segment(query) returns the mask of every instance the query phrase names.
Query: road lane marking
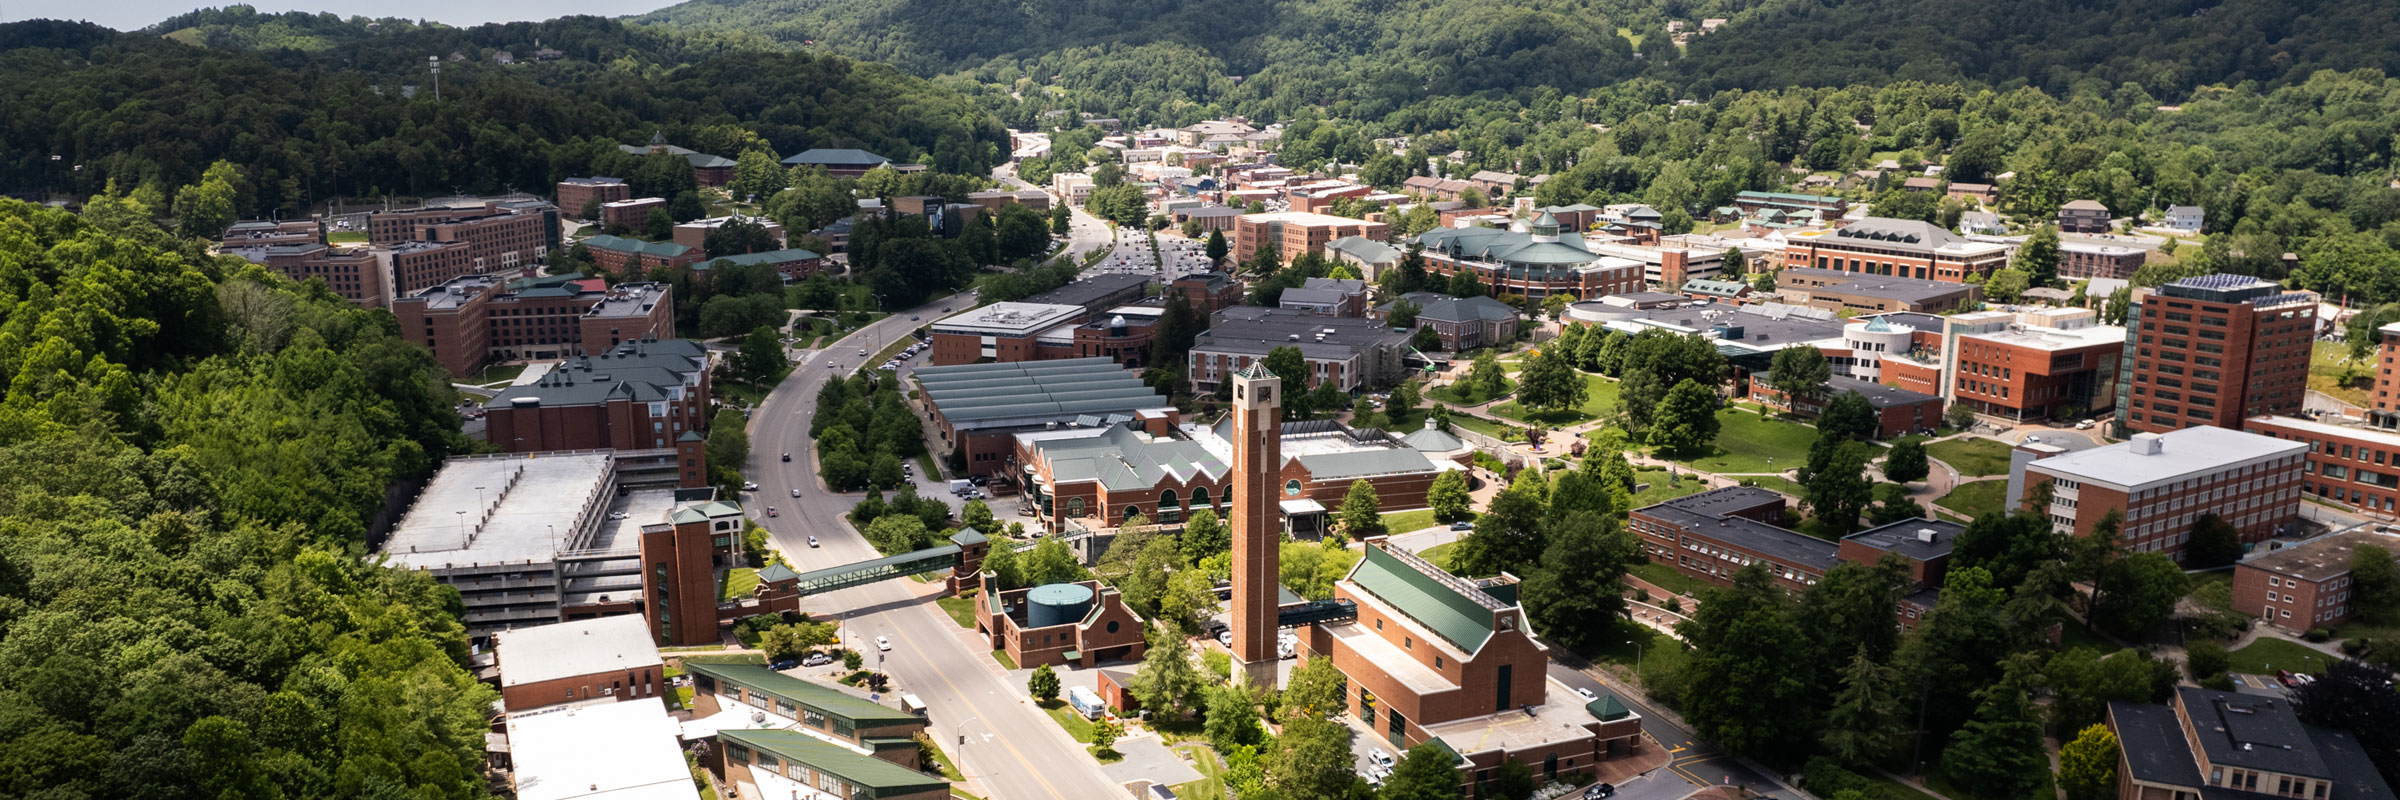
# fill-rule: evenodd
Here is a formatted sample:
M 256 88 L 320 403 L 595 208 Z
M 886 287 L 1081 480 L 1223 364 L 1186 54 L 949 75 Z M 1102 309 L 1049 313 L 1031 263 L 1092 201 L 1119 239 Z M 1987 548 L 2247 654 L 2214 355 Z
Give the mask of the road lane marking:
M 1011 741 L 1004 739 L 999 742 L 1005 748 L 1027 769 L 1028 774 L 1054 797 L 1065 797 L 1061 792 L 1044 777 L 1042 770 L 1037 767 L 1031 759 L 1027 758 L 1023 752 L 1017 749 Z M 934 676 L 954 694 L 960 697 L 962 703 L 968 706 L 975 717 L 985 717 L 986 711 L 967 698 L 968 694 L 949 678 L 947 673 L 937 668 L 932 670 Z M 907 633 L 904 627 L 894 626 L 894 632 L 913 647 L 921 647 L 921 643 Z M 919 609 L 922 616 L 925 612 L 921 603 L 914 606 L 906 606 Z M 930 651 L 917 650 L 918 655 L 924 655 Z M 942 615 L 942 621 L 948 622 L 946 615 Z M 1069 737 L 1071 743 L 1073 737 Z

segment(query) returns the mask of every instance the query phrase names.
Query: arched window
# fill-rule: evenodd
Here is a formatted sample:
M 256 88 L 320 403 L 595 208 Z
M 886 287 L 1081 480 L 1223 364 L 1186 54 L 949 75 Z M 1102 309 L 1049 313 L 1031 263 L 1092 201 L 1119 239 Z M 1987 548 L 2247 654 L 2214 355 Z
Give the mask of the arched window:
M 1301 482 L 1295 479 L 1286 482 L 1284 489 L 1284 493 L 1288 496 L 1296 496 L 1300 495 L 1302 488 Z
M 1182 513 L 1182 507 L 1177 492 L 1171 488 L 1162 491 L 1158 509 L 1159 513 L 1159 521 L 1163 523 L 1173 523 L 1181 521 Z
M 1067 504 L 1067 517 L 1081 517 L 1085 515 L 1085 502 L 1083 498 L 1079 497 L 1073 497 L 1068 499 Z
M 1138 506 L 1132 505 L 1127 505 L 1124 510 L 1124 519 L 1128 522 L 1132 521 L 1135 517 L 1140 515 L 1140 510 Z
M 1205 486 L 1199 486 L 1193 488 L 1193 494 L 1191 505 L 1200 508 L 1207 508 L 1211 507 L 1210 496 L 1209 489 Z
M 1222 489 L 1221 496 L 1221 503 L 1228 506 L 1232 505 L 1234 498 L 1232 484 L 1228 484 Z

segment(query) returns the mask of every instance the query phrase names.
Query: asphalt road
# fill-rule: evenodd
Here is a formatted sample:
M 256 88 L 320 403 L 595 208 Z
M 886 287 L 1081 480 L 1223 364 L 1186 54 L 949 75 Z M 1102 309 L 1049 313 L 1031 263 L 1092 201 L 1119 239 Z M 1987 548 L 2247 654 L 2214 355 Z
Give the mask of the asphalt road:
M 844 619 L 846 640 L 893 676 L 893 692 L 916 694 L 927 703 L 934 737 L 987 796 L 1005 799 L 1107 797 L 1123 792 L 1105 777 L 1094 760 L 1042 711 L 1021 699 L 1000 670 L 934 602 L 928 586 L 902 578 L 805 599 L 803 608 L 813 614 Z M 958 307 L 970 302 L 964 297 L 939 299 L 881 320 L 803 362 L 771 393 L 751 419 L 752 458 L 746 473 L 761 489 L 746 505 L 757 516 L 770 504 L 782 512 L 775 518 L 758 517 L 776 545 L 801 572 L 875 558 L 880 554 L 841 519 L 863 495 L 828 493 L 810 468 L 814 446 L 807 429 L 817 391 L 830 379 L 858 368 L 857 349 L 871 339 L 887 343 L 925 321 L 910 322 L 909 316 L 934 317 L 944 305 Z M 874 637 L 888 635 L 894 647 L 888 652 L 877 652 Z M 808 536 L 818 537 L 820 547 L 808 547 Z

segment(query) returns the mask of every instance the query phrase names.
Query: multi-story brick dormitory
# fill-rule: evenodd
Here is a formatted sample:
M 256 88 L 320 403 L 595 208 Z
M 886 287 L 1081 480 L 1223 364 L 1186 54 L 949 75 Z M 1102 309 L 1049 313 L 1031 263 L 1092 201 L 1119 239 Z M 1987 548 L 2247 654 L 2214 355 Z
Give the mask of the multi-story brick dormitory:
M 675 338 L 671 287 L 660 283 L 628 283 L 609 288 L 592 282 L 548 278 L 505 282 L 490 276 L 470 275 L 395 300 L 392 305 L 403 338 L 431 350 L 437 361 L 456 375 L 471 375 L 493 360 L 562 358 L 569 355 L 608 352 L 624 342 Z
M 595 266 L 601 271 L 630 278 L 647 276 L 652 270 L 694 266 L 702 262 L 705 253 L 701 248 L 670 242 L 654 242 L 606 234 L 589 237 L 578 242 L 589 254 Z
M 2300 800 L 2391 800 L 2396 796 L 2378 772 L 2369 750 L 2348 732 L 2302 723 L 2288 698 L 2180 686 L 2164 706 L 2116 701 L 2108 703 L 2106 724 L 2118 741 L 2116 800 L 2230 799 L 2279 797 Z
M 1581 233 L 1563 231 L 1556 217 L 1545 212 L 1519 230 L 1476 227 L 1443 227 L 1419 235 L 1429 274 L 1451 276 L 1464 272 L 1476 276 L 1492 294 L 1524 295 L 1536 299 L 1562 293 L 1581 300 L 1639 291 L 1646 285 L 1644 266 L 1640 261 L 1596 252 Z
M 2252 277 L 2220 274 L 2181 279 L 2155 288 L 2137 288 L 2132 292 L 2121 359 L 2127 379 L 2118 386 L 2116 424 L 2118 433 L 2170 431 L 2195 425 L 2237 428 L 2249 416 L 2298 414 L 2305 394 L 2311 344 L 2316 333 L 2317 295 L 2286 290 L 2276 283 Z
M 1221 310 L 1212 316 L 1212 325 L 1198 336 L 1190 351 L 1186 375 L 1200 391 L 1211 391 L 1232 372 L 1253 362 L 1262 362 L 1276 347 L 1299 348 L 1310 374 L 1288 378 L 1296 390 L 1329 381 L 1345 392 L 1393 384 L 1403 377 L 1410 333 L 1394 330 L 1380 322 L 1358 318 L 1326 317 L 1294 310 L 1239 306 Z
M 1981 295 L 1976 286 L 1960 283 L 1876 275 L 1808 267 L 1787 267 L 1777 274 L 1777 286 L 1784 302 L 1812 306 L 1836 311 L 1944 313 L 1975 303 Z
M 594 221 L 599 217 L 597 213 L 586 215 L 586 209 L 592 207 L 594 203 L 604 204 L 631 199 L 631 186 L 621 178 L 607 177 L 572 177 L 561 181 L 555 187 L 557 206 L 563 214 L 573 218 Z
M 411 242 L 462 243 L 468 246 L 468 268 L 478 274 L 521 270 L 543 261 L 551 251 L 561 247 L 561 232 L 558 208 L 545 201 L 530 199 L 487 200 L 473 205 L 372 213 L 368 217 L 369 242 L 376 247 L 392 247 Z M 455 276 L 432 276 L 427 283 L 397 274 L 399 294 L 416 291 Z
M 2128 280 L 2146 263 L 2148 251 L 2138 248 L 2070 240 L 2060 242 L 2057 275 L 2066 278 L 2104 278 Z
M 505 452 L 526 452 L 604 448 L 631 450 L 668 448 L 687 432 L 703 432 L 710 412 L 709 359 L 704 347 L 690 340 L 674 339 L 659 341 L 630 341 L 596 355 L 568 357 L 532 383 L 508 387 L 485 403 L 487 440 Z
M 2200 516 L 2214 513 L 2236 528 L 2243 543 L 2257 543 L 2285 531 L 2298 519 L 2307 444 L 2211 426 L 2198 426 L 2165 433 L 2139 433 L 2124 442 L 2071 452 L 2043 443 L 2022 443 L 2014 450 L 2004 503 L 2008 509 L 2029 506 L 2048 489 L 2049 507 L 2025 509 L 2048 516 L 2056 529 L 2077 536 L 2088 536 L 2111 509 L 2121 513 L 2121 537 L 2128 552 L 2161 552 L 2180 562 L 2184 546 Z
M 1016 448 L 1007 474 L 1024 478 L 1023 509 L 1052 530 L 1062 530 L 1074 519 L 1089 527 L 1113 527 L 1135 513 L 1152 522 L 1177 523 L 1201 508 L 1225 514 L 1232 502 L 1230 421 L 1208 429 L 1183 425 L 1162 436 L 1139 419 L 1016 433 Z M 1354 481 L 1365 480 L 1375 487 L 1382 506 L 1391 509 L 1422 508 L 1431 483 L 1441 472 L 1462 469 L 1455 448 L 1430 454 L 1417 446 L 1442 447 L 1446 445 L 1399 438 L 1381 430 L 1351 428 L 1329 421 L 1283 423 L 1281 430 L 1281 458 L 1275 473 L 1277 516 L 1284 528 L 1304 537 L 1322 534 L 1329 509 L 1337 508 Z
M 227 227 L 221 237 L 221 247 L 225 249 L 320 244 L 327 240 L 322 219 L 303 220 L 249 220 L 237 222 Z
M 330 291 L 361 307 L 380 308 L 387 305 L 392 287 L 391 265 L 395 251 L 364 248 L 332 248 L 316 242 L 284 245 L 229 247 L 220 251 L 227 255 L 237 255 L 299 281 L 321 279 Z M 464 256 L 464 248 L 448 248 L 451 254 Z M 419 266 L 417 261 L 406 262 L 413 268 Z
M 2258 416 L 2244 421 L 2244 431 L 2308 445 L 2307 459 L 2302 469 L 2303 490 L 2314 496 L 2345 505 L 2365 514 L 2388 519 L 2400 515 L 2400 431 L 2392 427 L 2396 420 L 2387 412 L 2369 412 L 2367 419 L 2358 423 L 2333 414 L 2318 417 Z
M 1230 257 L 1237 262 L 1247 263 L 1258 250 L 1270 245 L 1274 246 L 1283 262 L 1287 263 L 1302 253 L 1319 253 L 1333 240 L 1353 236 L 1379 241 L 1389 240 L 1391 227 L 1385 223 L 1306 212 L 1246 214 L 1236 218 L 1230 238 L 1232 249 Z
M 1242 283 L 1225 273 L 1211 271 L 1188 273 L 1178 277 L 1169 283 L 1166 292 L 1182 294 L 1193 312 L 1203 318 L 1208 318 L 1217 311 L 1243 304 L 1244 290 Z
M 1830 231 L 1803 231 L 1787 236 L 1783 267 L 1808 267 L 1845 272 L 1963 284 L 1969 274 L 1987 276 L 2009 264 L 2009 247 L 2000 244 L 1969 241 L 1938 226 L 1923 221 L 1868 217 Z
M 665 209 L 667 199 L 660 197 L 644 197 L 606 201 L 601 205 L 598 222 L 605 229 L 642 230 L 646 228 L 652 211 Z
M 1280 297 L 1277 305 L 1281 308 L 1334 317 L 1363 317 L 1369 306 L 1367 281 L 1358 279 L 1307 278 L 1302 286 L 1285 290 Z
M 1639 536 L 1642 550 L 1652 562 L 1667 564 L 1681 573 L 1717 585 L 1730 585 L 1736 573 L 1755 563 L 1763 563 L 1777 585 L 1796 594 L 1817 583 L 1827 570 L 1844 561 L 1876 565 L 1889 555 L 1904 559 L 1910 571 L 1906 594 L 1894 610 L 1897 625 L 1912 629 L 1935 605 L 1951 551 L 1965 526 L 1952 522 L 1928 519 L 1906 520 L 1863 531 L 1833 542 L 1781 527 L 1788 503 L 1784 495 L 1761 488 L 1736 486 L 1715 489 L 1633 510 L 1627 527 Z
M 2387 554 L 2400 553 L 2400 536 L 2358 530 L 2318 538 L 2243 561 L 2236 566 L 2231 594 L 2234 609 L 2267 623 L 2291 630 L 2302 631 L 2324 627 L 2354 618 L 2359 610 L 2352 602 L 2356 585 L 2351 573 L 2353 560 L 2362 545 L 2382 547 Z

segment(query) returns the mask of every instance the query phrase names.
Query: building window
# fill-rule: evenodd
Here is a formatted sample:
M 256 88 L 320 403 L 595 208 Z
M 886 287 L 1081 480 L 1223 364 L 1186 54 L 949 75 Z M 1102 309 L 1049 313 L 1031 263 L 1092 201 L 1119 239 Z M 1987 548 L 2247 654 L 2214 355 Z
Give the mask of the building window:
M 1302 483 L 1296 479 L 1286 481 L 1284 488 L 1284 493 L 1288 496 L 1298 496 L 1302 490 Z

